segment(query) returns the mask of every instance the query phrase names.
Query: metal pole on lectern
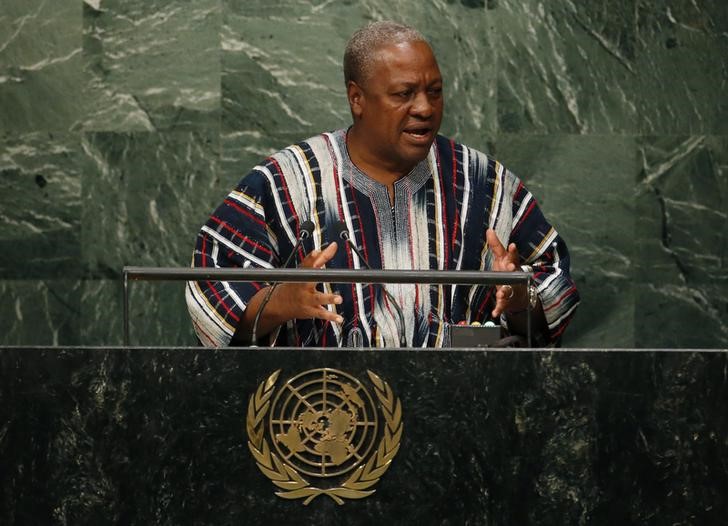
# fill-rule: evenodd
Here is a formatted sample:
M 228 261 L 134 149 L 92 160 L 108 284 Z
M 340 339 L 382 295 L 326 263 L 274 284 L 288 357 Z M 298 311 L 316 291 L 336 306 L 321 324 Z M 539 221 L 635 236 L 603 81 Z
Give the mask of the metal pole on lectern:
M 500 285 L 531 284 L 531 274 L 524 272 L 506 272 L 455 270 L 403 270 L 321 269 L 299 268 L 292 272 L 291 269 L 233 268 L 198 268 L 144 267 L 124 266 L 123 271 L 124 305 L 124 345 L 129 346 L 129 309 L 128 280 L 165 281 L 230 281 L 253 282 L 317 282 L 340 283 L 391 283 L 449 285 Z M 531 347 L 531 312 L 528 308 L 527 318 L 528 336 L 527 343 Z
M 124 268 L 123 273 L 123 343 L 125 347 L 129 347 L 129 312 L 128 289 L 128 274 L 126 268 Z

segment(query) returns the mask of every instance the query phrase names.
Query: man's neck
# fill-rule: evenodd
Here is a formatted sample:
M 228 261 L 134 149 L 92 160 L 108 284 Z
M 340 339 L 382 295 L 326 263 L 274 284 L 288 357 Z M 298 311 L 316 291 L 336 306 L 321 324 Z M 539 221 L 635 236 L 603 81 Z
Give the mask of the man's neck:
M 391 188 L 395 182 L 408 174 L 413 167 L 397 167 L 388 165 L 386 161 L 378 157 L 367 149 L 364 142 L 357 133 L 356 126 L 352 126 L 346 136 L 346 143 L 349 156 L 353 164 L 363 173 L 372 179 Z

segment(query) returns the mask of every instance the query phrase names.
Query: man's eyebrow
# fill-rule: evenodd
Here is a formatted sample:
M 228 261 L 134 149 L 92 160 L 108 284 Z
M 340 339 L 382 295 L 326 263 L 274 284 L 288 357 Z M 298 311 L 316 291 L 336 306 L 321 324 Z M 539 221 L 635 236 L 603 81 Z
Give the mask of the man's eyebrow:
M 396 87 L 414 87 L 419 85 L 419 81 L 393 79 L 391 84 Z M 443 82 L 442 78 L 433 79 L 433 80 L 426 85 L 431 86 L 436 84 L 440 84 Z

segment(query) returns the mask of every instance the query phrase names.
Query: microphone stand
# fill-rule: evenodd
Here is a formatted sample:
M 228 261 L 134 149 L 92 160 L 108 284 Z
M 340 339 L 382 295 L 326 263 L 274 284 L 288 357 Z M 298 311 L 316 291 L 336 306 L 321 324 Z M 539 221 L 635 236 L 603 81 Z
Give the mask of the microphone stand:
M 256 312 L 251 333 L 251 347 L 257 347 L 257 331 L 259 322 L 264 309 L 266 307 L 270 300 L 274 291 L 281 282 L 276 282 L 271 285 Z M 292 250 L 282 267 L 286 269 L 301 245 L 312 233 L 315 227 L 314 223 L 308 219 L 302 223 L 298 239 Z
M 398 329 L 399 335 L 399 342 L 401 347 L 406 347 L 405 323 L 404 318 L 403 311 L 394 297 L 382 283 L 382 290 L 392 305 L 393 305 L 399 319 L 400 325 Z M 340 222 L 337 227 L 339 231 L 338 237 L 346 242 L 369 270 L 374 270 L 369 264 L 367 260 L 353 241 L 350 239 L 348 230 L 342 221 Z

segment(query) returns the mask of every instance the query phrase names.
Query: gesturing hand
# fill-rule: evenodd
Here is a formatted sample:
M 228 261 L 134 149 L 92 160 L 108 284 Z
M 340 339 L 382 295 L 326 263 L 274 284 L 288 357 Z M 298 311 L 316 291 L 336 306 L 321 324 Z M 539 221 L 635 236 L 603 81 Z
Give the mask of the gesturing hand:
M 293 319 L 300 319 L 315 318 L 338 323 L 343 323 L 343 318 L 334 311 L 329 311 L 325 306 L 330 305 L 337 305 L 342 303 L 342 297 L 337 294 L 331 294 L 318 291 L 314 282 L 298 283 L 289 282 L 279 285 L 273 295 L 271 303 L 275 302 L 275 307 L 269 310 L 278 318 L 280 323 Z M 318 269 L 324 268 L 325 264 L 332 259 L 337 250 L 337 245 L 334 241 L 323 250 L 314 250 L 305 257 L 299 267 Z
M 342 324 L 343 318 L 336 313 L 326 309 L 326 305 L 334 305 L 342 303 L 342 298 L 337 294 L 328 294 L 317 291 L 315 283 L 303 283 L 285 282 L 276 287 L 267 304 L 260 314 L 257 330 L 257 337 L 268 334 L 277 327 L 290 320 L 295 319 L 317 318 Z M 249 342 L 256 315 L 271 287 L 266 287 L 259 290 L 251 299 L 247 306 L 233 339 L 245 344 Z M 327 262 L 332 259 L 337 249 L 336 243 L 332 243 L 324 250 L 314 250 L 303 259 L 301 266 L 309 268 L 323 268 Z
M 502 245 L 493 229 L 488 229 L 486 233 L 486 238 L 488 245 L 493 254 L 492 270 L 498 272 L 512 272 L 518 270 L 519 256 L 515 243 L 510 243 L 507 249 Z M 496 287 L 496 304 L 492 312 L 492 317 L 497 317 L 507 309 L 517 309 L 524 308 L 527 301 L 525 287 L 521 286 L 502 285 Z

